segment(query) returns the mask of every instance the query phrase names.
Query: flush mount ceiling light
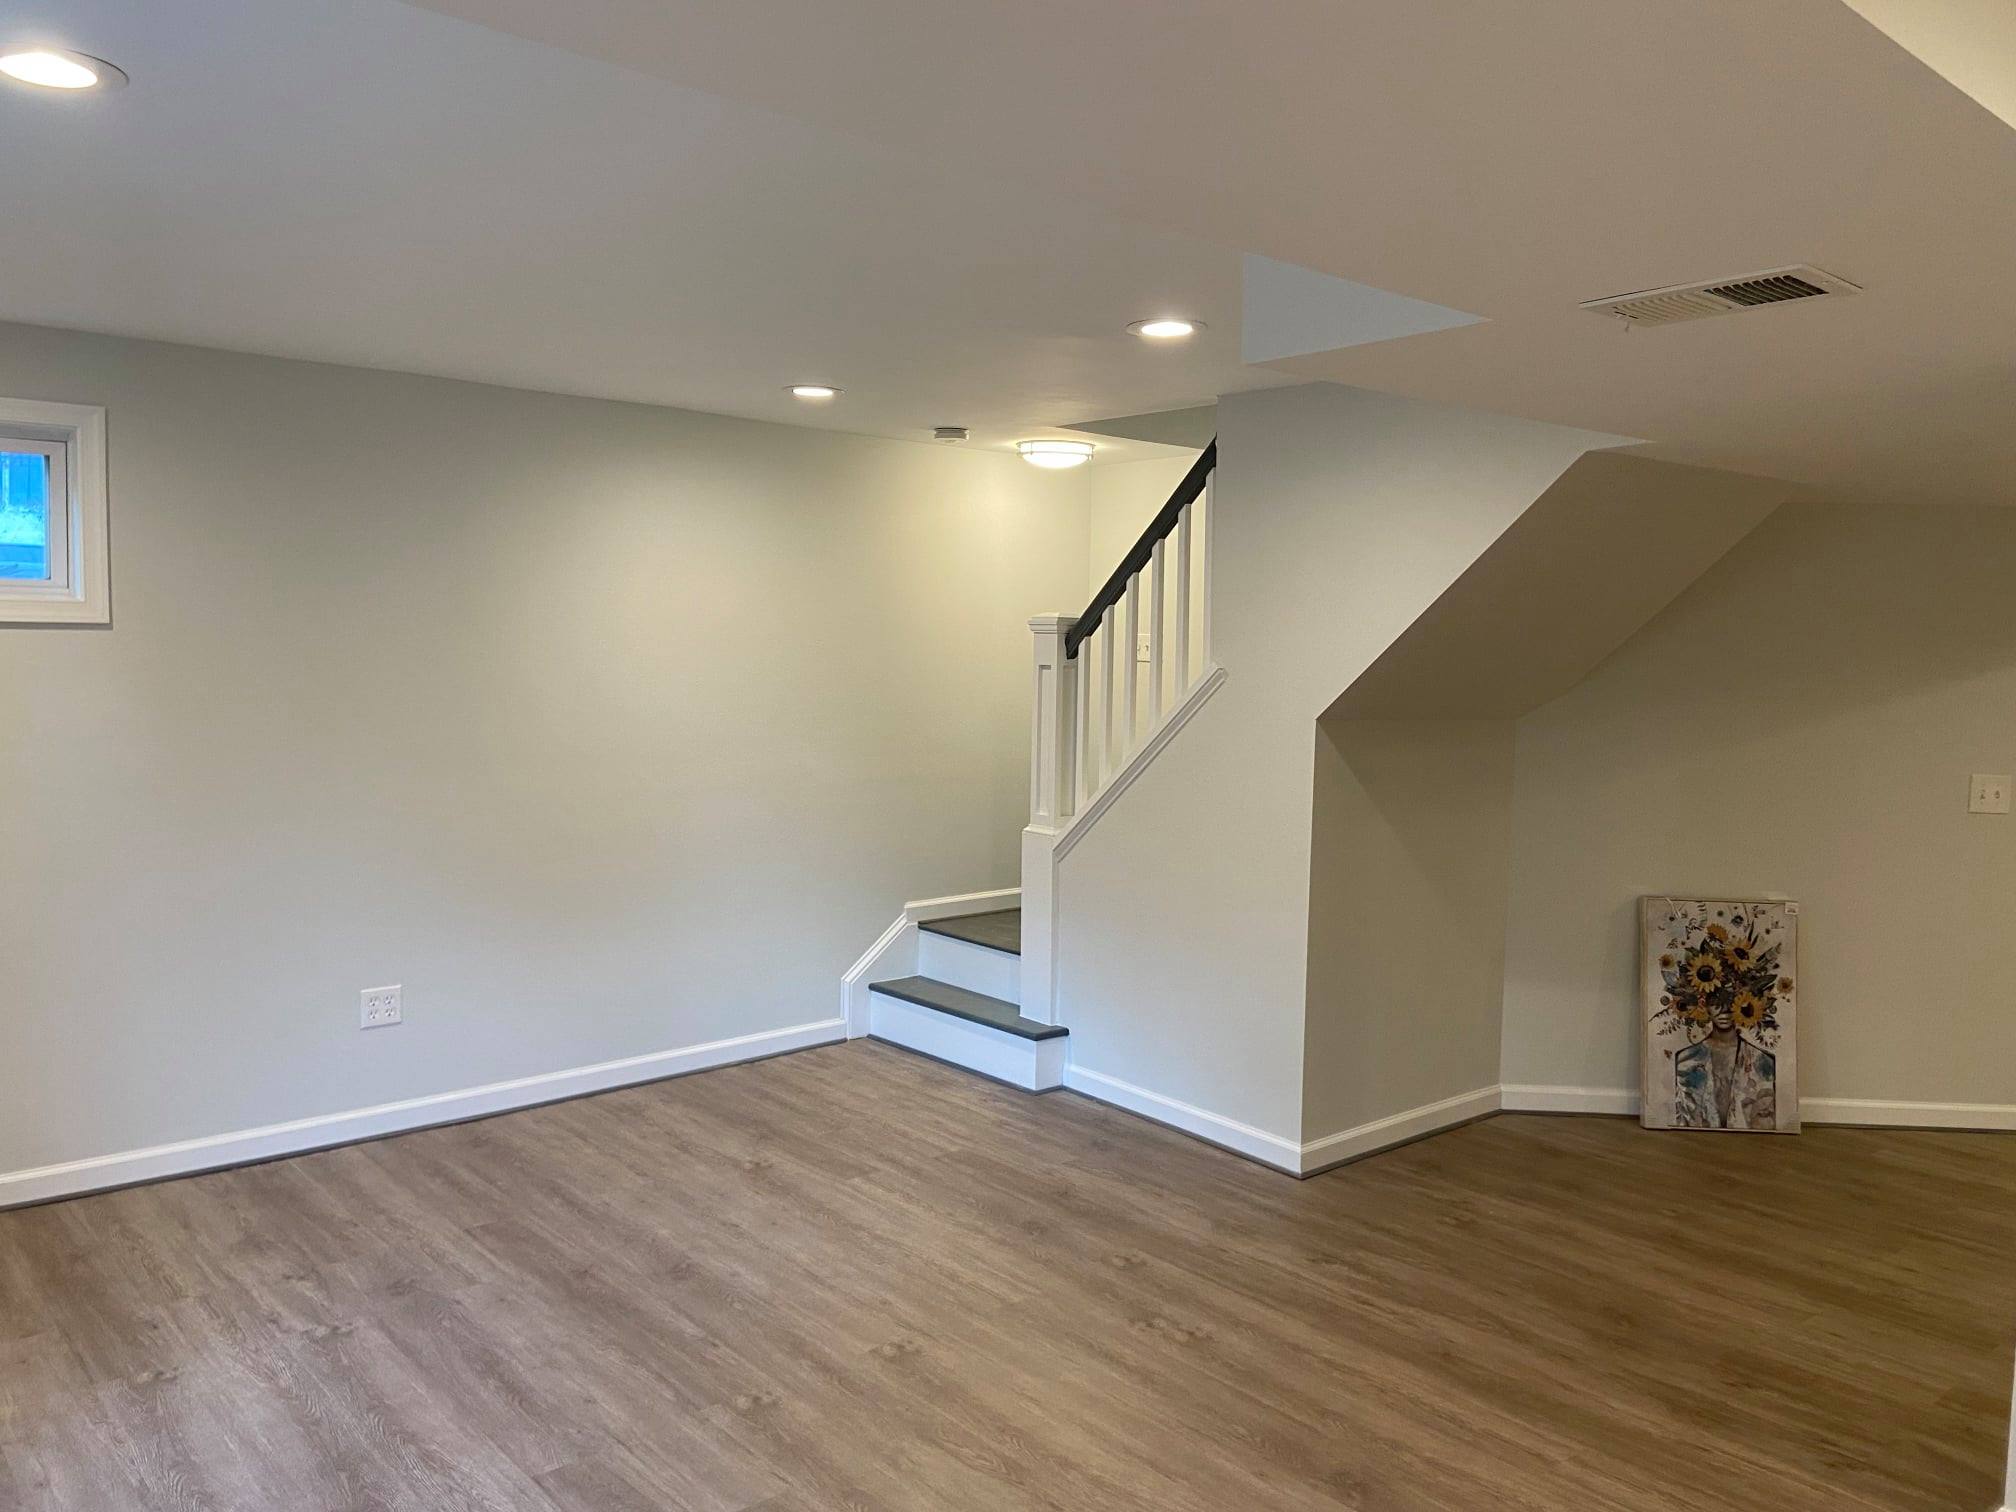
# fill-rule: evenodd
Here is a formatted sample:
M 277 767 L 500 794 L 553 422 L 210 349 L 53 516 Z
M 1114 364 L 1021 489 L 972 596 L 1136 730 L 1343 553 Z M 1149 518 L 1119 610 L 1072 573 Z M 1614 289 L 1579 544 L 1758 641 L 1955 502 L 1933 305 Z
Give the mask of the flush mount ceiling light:
M 117 88 L 127 83 L 127 76 L 114 65 L 89 55 L 52 48 L 15 45 L 0 47 L 0 73 L 20 83 L 40 88 L 69 92 Z
M 1090 460 L 1095 448 L 1091 442 L 1044 439 L 1020 441 L 1017 448 L 1023 459 L 1040 468 L 1058 470 L 1076 467 Z
M 787 386 L 787 392 L 798 399 L 810 401 L 830 400 L 841 392 L 839 388 L 830 385 L 813 383 L 801 383 Z
M 1129 332 L 1148 340 L 1169 341 L 1184 339 L 1204 328 L 1203 323 L 1174 316 L 1161 316 L 1131 323 L 1127 328 Z

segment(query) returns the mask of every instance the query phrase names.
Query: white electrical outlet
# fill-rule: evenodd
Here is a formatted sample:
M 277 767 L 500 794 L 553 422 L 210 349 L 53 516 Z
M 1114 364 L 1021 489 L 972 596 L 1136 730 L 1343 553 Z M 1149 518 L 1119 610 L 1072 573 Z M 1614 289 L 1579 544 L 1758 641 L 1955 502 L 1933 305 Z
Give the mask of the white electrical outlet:
M 1973 774 L 1970 780 L 1969 813 L 2008 815 L 2011 811 L 2011 776 L 2007 774 Z
M 360 1028 L 368 1030 L 403 1023 L 402 988 L 398 985 L 363 990 L 360 996 Z

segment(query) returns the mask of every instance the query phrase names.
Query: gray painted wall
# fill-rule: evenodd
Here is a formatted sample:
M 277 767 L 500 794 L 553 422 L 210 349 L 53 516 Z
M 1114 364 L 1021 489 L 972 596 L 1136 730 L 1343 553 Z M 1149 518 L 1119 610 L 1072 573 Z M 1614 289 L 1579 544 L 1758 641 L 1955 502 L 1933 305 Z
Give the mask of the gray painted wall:
M 0 325 L 0 393 L 109 407 L 115 625 L 0 633 L 0 1172 L 400 1099 L 833 1017 L 840 973 L 908 898 L 1013 884 L 1026 808 L 1028 615 L 1082 602 L 1089 544 L 1086 484 L 1015 460 L 658 409 Z M 359 989 L 403 983 L 407 1023 L 360 1034 Z
M 1346 908 L 1358 897 L 1311 896 L 1315 722 L 1345 688 L 1585 450 L 1613 438 L 1318 383 L 1224 398 L 1218 407 L 1221 464 L 1212 488 L 1216 656 L 1229 672 L 1223 687 L 1063 862 L 1058 879 L 1060 1000 L 1077 1064 L 1295 1144 L 1338 1128 L 1307 1129 L 1303 1111 L 1310 921 Z M 1438 1098 L 1475 1090 L 1470 1046 L 1422 1074 Z M 1361 1114 L 1355 1098 L 1332 1094 L 1312 1068 L 1322 1106 L 1354 1124 L 1394 1109 Z
M 2008 948 L 2010 907 L 2016 896 L 2016 818 L 1968 815 L 1968 774 L 2016 770 L 2016 625 L 2008 595 L 2016 574 L 2016 510 L 1921 510 L 1791 504 L 1779 510 L 1572 691 L 1519 722 L 1503 1066 L 1507 1083 L 1636 1089 L 1636 897 L 1645 892 L 1741 896 L 1780 891 L 1802 900 L 1801 1094 L 1814 1097 L 2016 1105 L 2016 967 Z

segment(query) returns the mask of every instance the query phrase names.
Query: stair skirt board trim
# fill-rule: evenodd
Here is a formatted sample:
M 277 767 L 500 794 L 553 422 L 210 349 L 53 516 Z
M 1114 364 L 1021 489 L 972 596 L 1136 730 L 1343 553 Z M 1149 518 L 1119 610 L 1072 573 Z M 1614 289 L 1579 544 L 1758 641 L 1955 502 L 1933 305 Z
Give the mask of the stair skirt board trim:
M 1226 680 L 1225 668 L 1212 665 L 1181 703 L 1173 709 L 1083 812 L 1073 816 L 1053 843 L 1053 864 L 1061 861 L 1146 769 Z
M 907 902 L 904 906 L 905 918 L 913 923 L 983 913 L 995 912 L 1020 906 L 1021 888 L 1016 887 Z
M 884 994 L 873 994 L 868 1031 L 870 1036 L 1028 1091 L 1047 1091 L 1064 1084 L 1068 1036 L 1031 1040 Z
M 0 1209 L 263 1161 L 548 1103 L 832 1043 L 845 1038 L 845 1020 L 835 1018 L 701 1044 L 346 1111 L 31 1169 L 0 1173 Z
M 913 974 L 918 952 L 918 931 L 906 908 L 842 977 L 840 989 L 841 1011 L 847 1039 L 860 1038 L 870 1033 L 871 1007 L 870 985 L 873 981 Z
M 1493 1085 L 1371 1122 L 1303 1144 L 1299 1174 L 1309 1175 L 1494 1115 L 1501 1109 L 1500 1087 Z
M 1824 1125 L 1985 1132 L 2016 1131 L 2016 1105 L 1944 1103 L 1804 1097 L 1799 1101 L 1802 1122 Z M 1506 1084 L 1501 1090 L 1505 1112 L 1573 1113 L 1638 1116 L 1641 1096 L 1636 1090 Z
M 1065 1068 L 1063 1085 L 1068 1089 L 1166 1125 L 1290 1174 L 1300 1175 L 1301 1148 L 1296 1142 L 1074 1063 Z

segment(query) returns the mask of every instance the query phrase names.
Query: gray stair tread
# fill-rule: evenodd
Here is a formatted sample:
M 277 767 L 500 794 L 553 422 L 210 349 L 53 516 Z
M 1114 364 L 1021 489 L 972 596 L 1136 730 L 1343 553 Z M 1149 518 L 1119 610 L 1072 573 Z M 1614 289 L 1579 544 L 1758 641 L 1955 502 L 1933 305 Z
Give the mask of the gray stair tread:
M 1062 1026 L 1042 1023 L 1022 1017 L 1017 1006 L 1006 1001 L 922 976 L 910 976 L 871 984 L 871 990 L 1030 1040 L 1040 1040 L 1064 1036 L 1069 1032 Z
M 1013 954 L 1020 954 L 1021 934 L 1019 909 L 1002 910 L 919 922 L 919 929 L 929 932 Z

